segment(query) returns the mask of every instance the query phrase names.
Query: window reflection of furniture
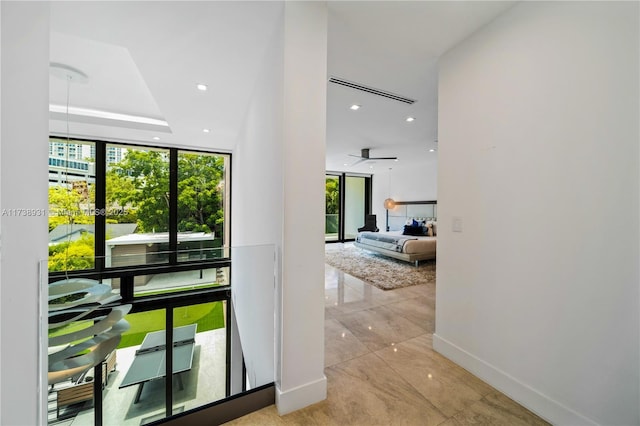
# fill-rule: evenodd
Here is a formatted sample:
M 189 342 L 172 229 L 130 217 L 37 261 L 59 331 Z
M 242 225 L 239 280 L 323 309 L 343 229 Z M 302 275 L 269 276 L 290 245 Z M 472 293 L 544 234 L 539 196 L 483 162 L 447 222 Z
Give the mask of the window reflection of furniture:
M 139 402 L 144 384 L 149 381 L 165 377 L 166 365 L 166 337 L 165 330 L 148 333 L 145 337 L 140 347 L 136 352 L 134 359 L 119 387 L 122 388 L 138 384 L 140 385 L 133 403 Z M 180 389 L 184 389 L 180 373 L 188 371 L 192 368 L 192 363 L 195 345 L 196 324 L 173 328 L 173 374 L 177 376 Z
M 81 375 L 78 379 L 74 380 L 70 386 L 58 389 L 56 397 L 56 417 L 59 417 L 60 411 L 62 407 L 86 401 L 93 400 L 93 390 L 94 386 L 93 375 L 93 367 Z M 108 377 L 111 372 L 115 371 L 116 361 L 116 352 L 114 349 L 107 357 L 101 365 L 102 375 L 102 383 L 103 389 L 108 383 Z
M 358 227 L 358 232 L 369 231 L 374 232 L 378 232 L 379 230 L 377 226 L 377 224 L 376 215 L 366 215 L 365 221 L 365 225 L 363 227 L 359 228 Z

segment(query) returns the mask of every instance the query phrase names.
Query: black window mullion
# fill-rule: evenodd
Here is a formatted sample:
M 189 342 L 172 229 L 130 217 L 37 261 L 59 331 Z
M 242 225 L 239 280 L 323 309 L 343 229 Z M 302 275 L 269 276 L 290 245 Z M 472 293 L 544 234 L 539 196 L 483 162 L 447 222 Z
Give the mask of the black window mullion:
M 94 239 L 95 245 L 95 269 L 99 272 L 104 270 L 105 266 L 106 244 L 105 245 L 106 235 L 106 144 L 102 142 L 96 142 L 95 148 L 96 152 L 95 189 L 95 212 L 96 210 L 95 221 Z
M 372 177 L 365 177 L 365 218 L 367 214 L 368 215 L 372 214 Z
M 231 330 L 232 326 L 237 326 L 234 320 L 234 325 L 232 325 L 231 305 L 230 290 L 227 294 L 227 299 L 222 303 L 226 303 L 226 307 L 225 311 L 226 315 L 226 349 L 226 357 L 225 380 L 225 396 L 227 397 L 231 396 L 231 375 L 232 365 L 231 343 L 232 335 Z M 244 355 L 243 357 L 243 382 L 242 386 L 243 392 L 246 388 L 246 371 L 244 363 Z
M 169 259 L 170 264 L 174 264 L 177 263 L 178 227 L 178 150 L 174 148 L 170 149 L 169 164 L 169 252 L 170 250 Z
M 345 183 L 346 178 L 343 172 L 339 177 L 339 232 L 338 239 L 341 243 L 345 241 L 345 219 L 344 215 L 345 203 L 346 198 L 345 197 L 346 181 Z
M 165 354 L 165 393 L 166 413 L 166 417 L 170 417 L 172 415 L 173 395 L 173 338 L 174 324 L 173 317 L 174 313 L 172 305 L 166 309 Z

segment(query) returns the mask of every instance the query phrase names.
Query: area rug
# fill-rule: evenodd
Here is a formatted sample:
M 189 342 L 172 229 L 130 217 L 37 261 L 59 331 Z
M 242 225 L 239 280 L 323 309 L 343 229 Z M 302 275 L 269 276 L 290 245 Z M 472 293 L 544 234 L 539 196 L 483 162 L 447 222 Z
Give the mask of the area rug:
M 421 284 L 435 283 L 436 265 L 435 260 L 421 261 L 417 268 L 414 264 L 390 258 L 357 248 L 351 244 L 332 244 L 326 246 L 325 255 L 325 262 L 330 265 L 348 274 L 358 278 L 384 290 L 389 290 Z

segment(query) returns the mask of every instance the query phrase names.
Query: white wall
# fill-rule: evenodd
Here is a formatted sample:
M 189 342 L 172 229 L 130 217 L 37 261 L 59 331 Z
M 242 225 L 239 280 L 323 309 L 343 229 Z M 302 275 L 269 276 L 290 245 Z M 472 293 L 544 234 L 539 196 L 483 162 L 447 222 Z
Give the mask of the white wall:
M 1 2 L 1 139 L 0 196 L 2 209 L 38 209 L 47 210 L 49 55 L 49 5 L 43 2 Z M 43 396 L 38 391 L 43 376 L 38 370 L 39 360 L 38 331 L 40 326 L 38 306 L 39 271 L 38 262 L 47 257 L 47 216 L 16 216 L 9 213 L 0 216 L 0 232 L 2 236 L 2 246 L 0 256 L 0 425 L 34 425 L 41 422 Z
M 232 157 L 232 212 L 231 217 L 232 233 L 232 298 L 250 386 L 254 387 L 275 381 L 280 372 L 276 370 L 276 343 L 280 338 L 276 333 L 275 309 L 280 307 L 275 305 L 277 298 L 274 282 L 281 283 L 282 218 L 283 188 L 282 179 L 283 33 L 283 18 L 276 22 L 272 40 L 263 58 L 259 80 L 255 84 L 254 89 L 242 130 Z
M 286 3 L 284 7 L 283 26 L 266 55 L 263 76 L 256 86 L 241 138 L 233 155 L 232 244 L 236 246 L 267 243 L 275 244 L 278 257 L 276 308 L 277 322 L 276 339 L 276 396 L 279 413 L 284 414 L 326 398 L 326 380 L 324 372 L 324 158 L 326 115 L 326 4 L 321 3 Z M 300 239 L 302 229 L 308 238 Z
M 372 199 L 372 213 L 377 215 L 377 225 L 380 230 L 385 230 L 385 222 L 386 212 L 383 206 L 384 200 L 390 196 L 396 201 L 414 201 L 437 200 L 437 172 L 438 168 L 437 161 L 437 153 L 428 153 L 433 155 L 427 157 L 427 160 L 421 166 L 405 167 L 399 166 L 394 163 L 390 162 L 391 171 L 388 170 L 376 172 L 373 178 Z
M 441 61 L 439 95 L 439 226 L 435 348 L 555 424 L 640 424 L 639 283 L 639 180 L 638 79 L 639 41 L 638 3 L 588 2 L 527 2 L 519 4 L 443 56 Z M 462 218 L 462 233 L 452 233 L 453 217 Z

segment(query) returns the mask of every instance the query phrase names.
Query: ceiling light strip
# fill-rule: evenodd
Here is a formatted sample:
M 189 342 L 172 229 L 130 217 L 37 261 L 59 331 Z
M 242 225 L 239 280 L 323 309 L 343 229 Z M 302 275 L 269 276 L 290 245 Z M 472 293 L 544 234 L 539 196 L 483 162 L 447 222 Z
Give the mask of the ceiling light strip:
M 416 100 L 408 98 L 389 92 L 366 86 L 354 82 L 334 77 L 329 78 L 329 82 L 365 92 L 397 101 L 408 104 L 414 104 Z
M 147 117 L 123 114 L 77 107 L 68 107 L 68 114 L 82 116 L 100 118 L 104 119 L 117 120 L 136 123 L 148 124 L 160 126 L 169 127 L 169 124 L 163 120 Z M 67 113 L 66 107 L 61 105 L 49 104 L 49 112 L 60 113 Z

